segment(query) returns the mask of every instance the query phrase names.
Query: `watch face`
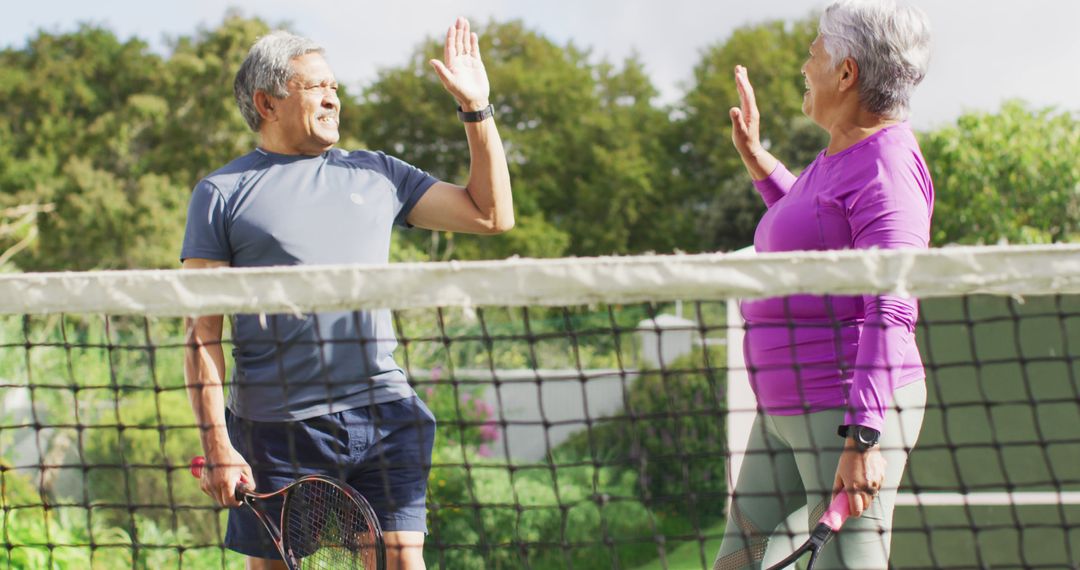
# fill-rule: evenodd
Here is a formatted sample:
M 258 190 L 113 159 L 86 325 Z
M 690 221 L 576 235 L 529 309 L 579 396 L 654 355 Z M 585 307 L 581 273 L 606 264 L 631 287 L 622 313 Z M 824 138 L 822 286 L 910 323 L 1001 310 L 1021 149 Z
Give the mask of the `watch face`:
M 880 434 L 875 430 L 860 426 L 856 426 L 854 432 L 855 440 L 864 446 L 869 447 L 877 444 Z

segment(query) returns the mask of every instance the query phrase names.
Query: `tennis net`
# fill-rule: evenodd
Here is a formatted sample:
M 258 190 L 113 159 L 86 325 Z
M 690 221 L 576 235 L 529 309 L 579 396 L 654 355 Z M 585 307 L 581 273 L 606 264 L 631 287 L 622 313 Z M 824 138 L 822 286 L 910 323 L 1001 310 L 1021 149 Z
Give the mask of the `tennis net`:
M 0 275 L 0 568 L 240 568 L 243 560 L 223 547 L 224 517 L 188 474 L 188 460 L 201 453 L 199 430 L 188 404 L 184 376 L 185 316 L 250 314 L 270 330 L 277 317 L 302 322 L 332 311 L 391 311 L 397 364 L 438 420 L 428 491 L 425 559 L 431 568 L 712 568 L 725 527 L 728 502 L 757 410 L 741 345 L 749 326 L 740 319 L 739 300 L 806 294 L 841 296 L 890 294 L 921 299 L 916 334 L 926 373 L 928 398 L 921 434 L 896 498 L 891 563 L 896 568 L 1060 568 L 1080 565 L 1080 246 L 994 246 L 915 251 L 854 251 L 756 255 L 730 254 L 353 266 Z M 802 541 L 810 517 L 805 510 L 791 514 L 757 559 L 776 560 Z M 317 347 L 384 341 L 388 338 L 317 338 Z M 238 349 L 228 323 L 223 348 Z

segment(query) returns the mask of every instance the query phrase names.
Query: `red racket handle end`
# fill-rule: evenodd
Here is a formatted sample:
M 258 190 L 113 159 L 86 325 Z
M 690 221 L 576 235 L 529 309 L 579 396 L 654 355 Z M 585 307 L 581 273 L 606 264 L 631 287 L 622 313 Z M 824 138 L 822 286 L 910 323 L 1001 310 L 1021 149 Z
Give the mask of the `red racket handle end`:
M 190 471 L 193 477 L 197 478 L 201 478 L 202 472 L 206 462 L 205 457 L 201 456 L 198 456 L 191 459 L 190 464 Z

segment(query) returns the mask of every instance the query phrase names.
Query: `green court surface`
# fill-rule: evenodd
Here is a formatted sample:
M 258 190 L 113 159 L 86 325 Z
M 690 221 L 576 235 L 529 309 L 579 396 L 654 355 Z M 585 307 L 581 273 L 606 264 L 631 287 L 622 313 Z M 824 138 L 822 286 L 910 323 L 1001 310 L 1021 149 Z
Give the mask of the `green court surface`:
M 1080 300 L 1076 297 L 1031 297 L 1024 299 L 978 296 L 965 299 L 934 299 L 922 301 L 919 328 L 920 349 L 928 374 L 929 404 L 922 434 L 911 458 L 903 490 L 924 493 L 961 493 L 969 495 L 969 506 L 902 506 L 897 508 L 892 562 L 896 568 L 964 567 L 969 568 L 1075 568 L 1080 562 L 1080 504 L 1033 504 L 1023 496 L 1053 501 L 1055 492 L 1074 493 L 1080 490 L 1080 328 Z M 1026 494 L 1007 505 L 970 504 L 1006 499 L 1009 491 Z
M 891 563 L 895 569 L 952 568 L 1079 568 L 1080 560 L 1080 450 L 1080 297 L 1034 297 L 1023 299 L 977 296 L 964 299 L 926 299 L 921 304 L 918 338 L 928 377 L 928 407 L 922 435 L 912 456 L 902 488 L 908 503 L 897 506 Z M 669 545 L 664 561 L 658 560 L 635 570 L 709 569 L 719 546 L 723 523 L 703 532 L 709 539 Z M 960 501 L 952 505 L 913 504 L 912 492 L 939 502 Z M 1056 492 L 1067 493 L 1065 502 L 1041 503 L 1059 501 Z

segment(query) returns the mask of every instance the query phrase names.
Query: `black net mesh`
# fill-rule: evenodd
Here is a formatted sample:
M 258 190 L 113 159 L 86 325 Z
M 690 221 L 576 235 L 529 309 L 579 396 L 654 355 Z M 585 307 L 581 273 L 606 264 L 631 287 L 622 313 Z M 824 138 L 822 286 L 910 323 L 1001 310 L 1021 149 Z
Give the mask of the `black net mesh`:
M 729 521 L 725 516 L 732 463 L 746 460 L 745 435 L 755 413 L 740 342 L 746 330 L 734 305 L 720 300 L 575 306 L 408 309 L 392 311 L 395 360 L 438 421 L 427 479 L 425 560 L 431 568 L 712 568 Z M 187 470 L 191 457 L 203 453 L 184 384 L 185 324 L 181 318 L 82 314 L 0 315 L 0 568 L 242 568 L 243 558 L 223 546 L 226 513 L 200 492 Z M 891 564 L 895 568 L 1065 568 L 1080 565 L 1080 298 L 1066 295 L 1013 297 L 976 295 L 922 300 L 916 335 L 928 379 L 923 428 L 895 498 Z M 325 474 L 349 480 L 365 497 L 398 484 L 397 471 L 419 467 L 385 451 L 392 447 L 379 411 L 367 436 L 348 434 L 338 451 L 356 452 L 349 437 L 367 437 L 367 466 L 322 464 Z M 397 510 L 403 494 L 369 498 L 376 511 Z M 769 559 L 755 530 L 743 532 L 760 552 L 731 560 Z M 227 357 L 235 348 L 234 329 L 227 321 L 222 346 Z M 372 343 L 381 339 L 321 339 L 311 350 L 343 342 Z M 791 540 L 770 542 L 777 554 L 803 538 L 795 533 Z M 322 532 L 344 523 L 319 523 Z

